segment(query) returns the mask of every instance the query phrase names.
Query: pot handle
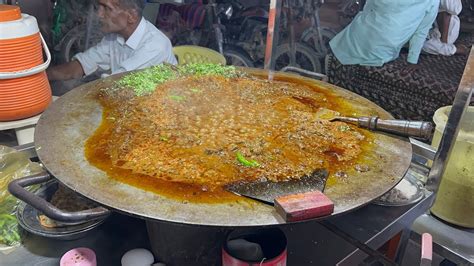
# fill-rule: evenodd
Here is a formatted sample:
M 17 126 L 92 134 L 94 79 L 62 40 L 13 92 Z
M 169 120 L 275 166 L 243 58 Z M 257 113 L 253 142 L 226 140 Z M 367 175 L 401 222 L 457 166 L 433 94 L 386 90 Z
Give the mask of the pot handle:
M 85 222 L 102 218 L 104 218 L 112 212 L 104 207 L 97 207 L 92 209 L 74 212 L 67 212 L 59 209 L 44 199 L 25 189 L 25 187 L 46 182 L 54 178 L 46 172 L 42 173 L 33 175 L 13 180 L 8 186 L 8 189 L 11 194 L 30 205 L 36 209 L 44 213 L 48 217 L 57 221 L 66 223 L 81 222 Z
M 48 47 L 43 37 L 40 32 L 40 36 L 43 46 L 43 48 L 47 58 L 46 62 L 38 66 L 33 67 L 29 69 L 11 72 L 0 72 L 0 79 L 8 79 L 24 77 L 36 74 L 46 70 L 49 65 L 51 61 L 51 55 L 49 51 Z

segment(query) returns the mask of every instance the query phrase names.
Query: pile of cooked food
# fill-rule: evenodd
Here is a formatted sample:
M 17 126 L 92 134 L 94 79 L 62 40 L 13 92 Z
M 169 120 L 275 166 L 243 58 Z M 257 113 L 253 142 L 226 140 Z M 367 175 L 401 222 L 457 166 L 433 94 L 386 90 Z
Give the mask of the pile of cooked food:
M 58 188 L 52 196 L 51 200 L 49 201 L 52 205 L 61 210 L 71 212 L 76 212 L 91 209 L 97 207 L 97 204 L 83 197 L 77 193 L 68 188 L 61 184 L 58 184 Z M 69 224 L 60 222 L 50 218 L 43 214 L 39 212 L 38 217 L 39 222 L 42 226 L 50 228 L 57 227 L 61 227 L 71 225 Z
M 367 142 L 363 132 L 343 122 L 330 122 L 329 118 L 340 113 L 332 110 L 339 107 L 328 94 L 307 85 L 278 81 L 270 81 L 246 75 L 233 67 L 209 64 L 191 64 L 182 66 L 163 65 L 125 75 L 113 87 L 102 90 L 99 97 L 105 111 L 104 120 L 108 125 L 101 134 L 107 135 L 102 146 L 113 167 L 129 170 L 134 173 L 172 182 L 199 185 L 202 189 L 211 191 L 226 184 L 243 180 L 263 180 L 282 181 L 301 177 L 321 168 L 332 169 L 336 166 L 344 166 L 356 160 L 363 150 L 362 143 Z

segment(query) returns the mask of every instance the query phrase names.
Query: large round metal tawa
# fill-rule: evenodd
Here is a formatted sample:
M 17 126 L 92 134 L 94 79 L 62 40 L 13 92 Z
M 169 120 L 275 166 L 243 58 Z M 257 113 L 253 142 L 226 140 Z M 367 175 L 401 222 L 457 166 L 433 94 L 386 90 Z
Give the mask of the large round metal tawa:
M 106 173 L 91 165 L 84 156 L 84 143 L 99 126 L 102 118 L 102 107 L 95 96 L 99 89 L 111 86 L 122 75 L 115 75 L 107 78 L 95 81 L 76 88 L 56 100 L 42 115 L 36 127 L 35 144 L 39 158 L 49 172 L 65 185 L 83 195 L 109 208 L 132 215 L 154 220 L 198 225 L 221 226 L 256 226 L 281 224 L 286 222 L 275 211 L 272 206 L 252 201 L 232 202 L 217 204 L 184 202 L 172 199 L 122 183 L 108 177 Z M 411 158 L 411 145 L 405 140 L 382 134 L 375 134 L 375 149 L 367 154 L 363 154 L 366 160 L 372 162 L 368 172 L 347 171 L 349 178 L 333 186 L 327 187 L 325 193 L 335 204 L 334 216 L 360 207 L 379 197 L 396 185 L 402 178 L 409 166 Z M 388 113 L 367 99 L 345 90 L 326 83 L 285 73 L 273 73 L 273 80 L 297 81 L 317 85 L 323 89 L 344 99 L 354 107 L 358 113 L 368 115 L 377 115 L 383 118 L 392 118 Z M 253 69 L 244 69 L 249 73 L 264 78 L 268 77 L 268 71 Z

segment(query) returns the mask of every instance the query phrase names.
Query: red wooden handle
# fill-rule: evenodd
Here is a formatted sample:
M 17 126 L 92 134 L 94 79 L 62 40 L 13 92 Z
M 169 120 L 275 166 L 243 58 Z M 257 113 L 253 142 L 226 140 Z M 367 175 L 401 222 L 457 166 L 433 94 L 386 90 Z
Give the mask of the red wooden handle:
M 334 203 L 325 195 L 321 192 L 316 190 L 311 192 L 289 195 L 277 198 L 274 202 L 274 205 L 278 214 L 282 216 L 286 221 L 298 221 L 315 218 L 331 214 L 334 210 Z

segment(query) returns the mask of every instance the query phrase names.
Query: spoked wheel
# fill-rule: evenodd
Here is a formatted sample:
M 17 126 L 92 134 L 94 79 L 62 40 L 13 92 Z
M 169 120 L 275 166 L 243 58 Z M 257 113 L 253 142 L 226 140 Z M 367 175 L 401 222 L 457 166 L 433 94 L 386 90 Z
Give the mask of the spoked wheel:
M 65 36 L 62 42 L 60 51 L 59 60 L 61 63 L 70 62 L 73 56 L 78 53 L 86 50 L 86 34 L 87 30 L 86 25 L 79 25 L 68 32 Z M 88 47 L 91 47 L 95 45 L 100 42 L 100 41 L 104 35 L 99 29 L 98 27 L 94 27 L 90 33 L 89 39 L 89 43 Z
M 321 28 L 321 34 L 323 47 L 320 46 L 318 40 L 317 31 L 311 28 L 304 31 L 301 37 L 301 41 L 306 44 L 313 48 L 317 53 L 322 55 L 326 55 L 330 49 L 329 43 L 332 38 L 337 34 L 334 30 L 327 28 Z
M 275 69 L 280 70 L 287 66 L 291 66 L 300 68 L 317 73 L 321 73 L 321 56 L 313 50 L 308 46 L 302 43 L 296 43 L 294 55 L 290 54 L 290 47 L 289 43 L 278 45 L 277 50 L 275 57 Z
M 337 34 L 334 30 L 327 28 L 321 28 L 322 46 L 320 44 L 316 30 L 311 28 L 304 31 L 301 37 L 301 41 L 307 45 L 313 48 L 320 57 L 320 63 L 322 67 L 321 73 L 326 73 L 326 69 L 324 69 L 324 59 L 327 54 L 330 50 L 329 43 L 333 37 Z
M 227 65 L 231 65 L 245 67 L 254 67 L 254 65 L 249 55 L 244 51 L 239 51 L 241 50 L 233 47 L 228 47 L 224 49 L 224 55 L 226 59 Z

